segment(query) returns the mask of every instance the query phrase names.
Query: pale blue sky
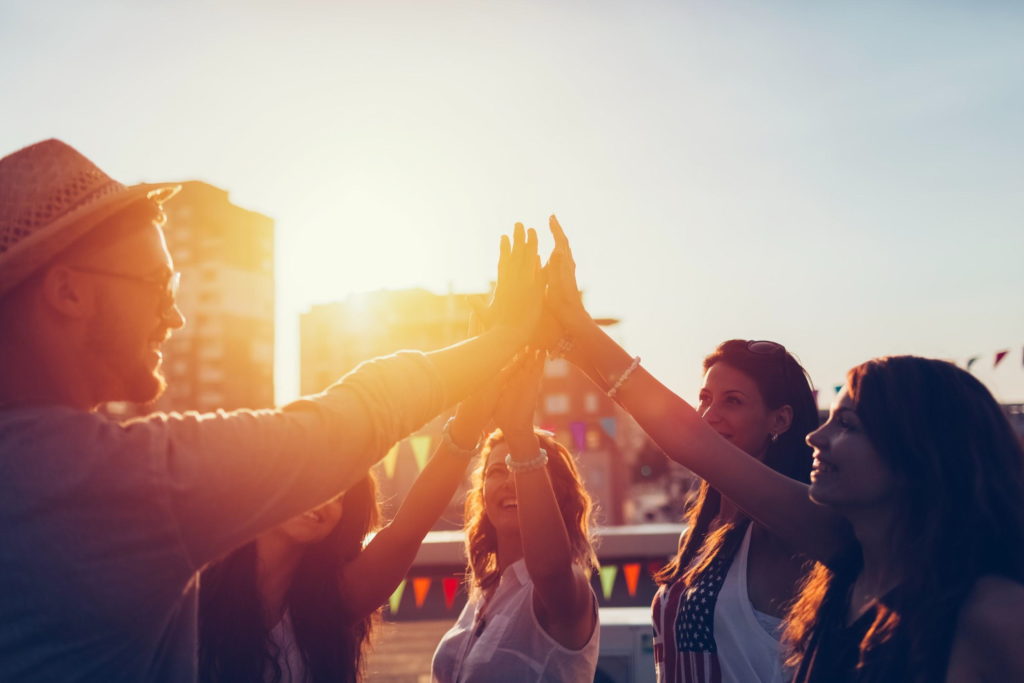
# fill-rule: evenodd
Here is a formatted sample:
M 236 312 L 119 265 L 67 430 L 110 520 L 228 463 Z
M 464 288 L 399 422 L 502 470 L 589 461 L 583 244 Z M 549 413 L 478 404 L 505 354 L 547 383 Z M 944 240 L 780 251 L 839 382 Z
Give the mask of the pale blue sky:
M 492 278 L 498 234 L 517 219 L 542 228 L 555 210 L 574 241 L 581 283 L 593 313 L 623 318 L 619 338 L 659 376 L 688 398 L 697 394 L 700 358 L 724 338 L 775 338 L 797 352 L 827 396 L 850 365 L 879 354 L 916 353 L 960 360 L 981 353 L 976 372 L 1002 400 L 1024 400 L 1022 291 L 1024 242 L 1024 9 L 1015 3 L 605 2 L 2 2 L 0 6 L 0 154 L 51 135 L 66 139 L 122 181 L 200 178 L 228 189 L 236 203 L 274 216 L 278 225 L 279 398 L 297 393 L 297 315 L 309 305 L 380 287 L 479 290 Z M 1006 347 L 1014 352 L 993 372 L 992 354 Z

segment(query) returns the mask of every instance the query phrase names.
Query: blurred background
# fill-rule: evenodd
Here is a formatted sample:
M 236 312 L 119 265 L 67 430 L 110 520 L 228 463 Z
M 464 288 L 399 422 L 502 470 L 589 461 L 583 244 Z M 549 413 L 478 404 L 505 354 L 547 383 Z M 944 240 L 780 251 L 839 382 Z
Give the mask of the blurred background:
M 696 399 L 702 357 L 727 338 L 772 339 L 787 345 L 807 367 L 827 410 L 848 368 L 872 356 L 907 353 L 945 358 L 969 369 L 990 387 L 1021 431 L 1024 396 L 1024 224 L 1024 43 L 1024 7 L 1015 3 L 492 2 L 65 2 L 5 0 L 0 5 L 0 156 L 47 137 L 65 139 L 122 182 L 182 180 L 186 190 L 169 205 L 168 241 L 183 278 L 180 300 L 190 324 L 169 342 L 164 362 L 170 388 L 157 408 L 181 410 L 271 406 L 323 388 L 365 358 L 401 348 L 436 348 L 464 338 L 472 301 L 486 301 L 493 283 L 499 235 L 518 221 L 541 229 L 542 249 L 548 251 L 547 215 L 557 212 L 575 247 L 579 281 L 590 311 L 659 378 L 684 397 Z M 603 572 L 594 580 L 604 607 L 642 609 L 653 593 L 648 571 L 673 552 L 692 477 L 667 461 L 617 407 L 564 362 L 549 362 L 537 421 L 572 447 L 601 510 Z M 388 609 L 389 630 L 413 623 L 401 642 L 433 646 L 465 600 L 459 581 L 461 498 L 457 496 Z M 444 416 L 396 446 L 376 469 L 389 510 L 399 503 L 438 439 Z M 387 636 L 372 669 L 377 680 L 414 680 L 423 655 L 389 651 Z M 621 648 L 647 648 L 640 634 Z M 129 415 L 140 407 L 117 405 L 110 412 Z

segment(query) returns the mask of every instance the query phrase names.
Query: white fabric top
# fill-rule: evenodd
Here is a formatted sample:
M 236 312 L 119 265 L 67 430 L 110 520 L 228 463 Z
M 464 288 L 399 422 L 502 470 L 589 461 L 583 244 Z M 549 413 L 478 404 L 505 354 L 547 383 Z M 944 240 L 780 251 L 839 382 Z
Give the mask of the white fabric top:
M 587 644 L 578 650 L 568 649 L 554 640 L 539 623 L 533 610 L 533 585 L 523 559 L 506 568 L 490 601 L 483 623 L 478 623 L 478 614 L 482 601 L 471 601 L 466 604 L 456 623 L 444 636 L 436 649 L 432 663 L 432 680 L 439 683 L 544 683 L 592 681 L 596 672 L 600 635 L 599 619 L 595 619 L 594 630 Z M 594 607 L 597 612 L 597 597 L 593 595 Z
M 794 671 L 783 669 L 783 657 L 779 640 L 782 619 L 755 610 L 749 598 L 747 577 L 748 573 L 749 548 L 754 524 L 750 524 L 725 579 L 715 605 L 714 622 L 714 635 L 718 650 L 723 683 L 780 683 L 791 680 Z
M 269 637 L 272 644 L 276 649 L 276 661 L 281 670 L 281 676 L 280 683 L 307 683 L 308 679 L 302 654 L 295 640 L 294 628 L 291 620 L 290 611 L 286 610 L 282 618 L 270 632 Z M 265 680 L 269 681 L 272 677 L 272 671 L 268 669 L 265 673 Z

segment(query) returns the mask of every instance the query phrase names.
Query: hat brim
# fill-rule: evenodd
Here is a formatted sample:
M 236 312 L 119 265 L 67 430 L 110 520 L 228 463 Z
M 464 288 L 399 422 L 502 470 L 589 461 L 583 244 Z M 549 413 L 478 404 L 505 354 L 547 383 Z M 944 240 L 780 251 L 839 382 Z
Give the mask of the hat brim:
M 5 294 L 101 223 L 136 202 L 148 199 L 160 205 L 169 200 L 181 190 L 181 184 L 145 183 L 125 187 L 119 191 L 111 193 L 63 215 L 49 225 L 24 239 L 0 256 L 0 296 Z

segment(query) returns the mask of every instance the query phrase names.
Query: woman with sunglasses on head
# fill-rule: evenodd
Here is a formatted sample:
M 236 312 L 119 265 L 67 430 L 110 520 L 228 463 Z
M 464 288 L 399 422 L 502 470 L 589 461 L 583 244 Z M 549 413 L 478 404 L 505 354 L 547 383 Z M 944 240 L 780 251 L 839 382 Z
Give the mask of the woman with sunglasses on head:
M 671 458 L 695 472 L 788 546 L 821 563 L 808 578 L 787 621 L 786 635 L 797 682 L 892 681 L 1024 681 L 1024 534 L 1024 453 L 1007 420 L 992 396 L 973 376 L 946 362 L 914 357 L 877 358 L 852 369 L 827 422 L 807 438 L 815 453 L 810 486 L 775 471 L 716 432 L 695 409 L 662 385 L 591 321 L 580 301 L 569 243 L 552 216 L 556 247 L 549 262 L 547 306 L 575 345 L 574 356 L 588 372 L 611 386 L 611 392 Z
M 470 598 L 456 623 L 439 643 L 432 664 L 433 680 L 443 683 L 563 682 L 593 681 L 599 648 L 598 606 L 589 579 L 598 565 L 590 537 L 591 502 L 570 453 L 549 434 L 534 429 L 533 420 L 544 360 L 543 352 L 526 351 L 505 382 L 492 386 L 501 393 L 493 413 L 498 429 L 486 438 L 480 453 L 480 467 L 474 475 L 474 485 L 467 495 L 465 522 Z

